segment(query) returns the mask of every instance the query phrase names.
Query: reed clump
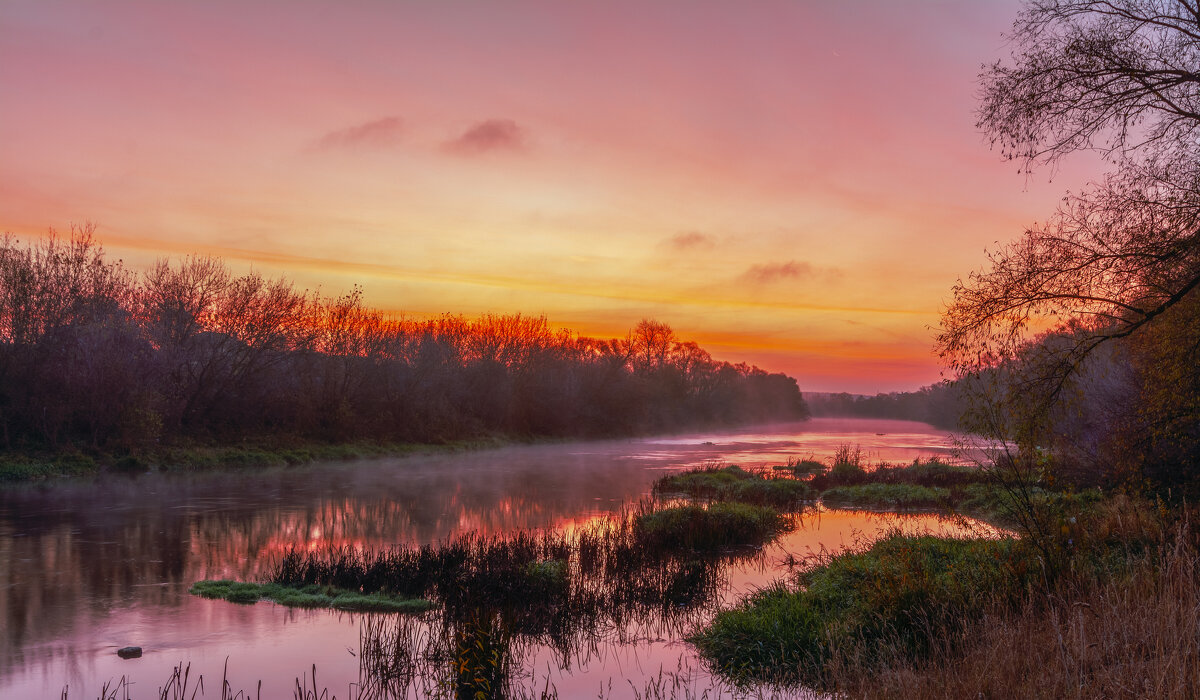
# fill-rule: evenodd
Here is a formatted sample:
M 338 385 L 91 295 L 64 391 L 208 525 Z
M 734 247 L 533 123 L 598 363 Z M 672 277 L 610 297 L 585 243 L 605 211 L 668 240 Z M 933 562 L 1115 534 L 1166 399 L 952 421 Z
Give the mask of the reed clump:
M 652 492 L 657 496 L 681 494 L 697 500 L 718 501 L 729 501 L 774 508 L 791 512 L 801 511 L 815 496 L 813 489 L 806 483 L 798 479 L 747 471 L 736 465 L 726 466 L 718 464 L 712 464 L 664 477 L 655 482 Z
M 641 513 L 636 516 L 634 534 L 642 545 L 651 550 L 674 550 L 712 552 L 734 547 L 761 546 L 789 528 L 789 520 L 774 509 L 740 502 L 715 502 L 706 506 L 694 505 L 683 505 Z

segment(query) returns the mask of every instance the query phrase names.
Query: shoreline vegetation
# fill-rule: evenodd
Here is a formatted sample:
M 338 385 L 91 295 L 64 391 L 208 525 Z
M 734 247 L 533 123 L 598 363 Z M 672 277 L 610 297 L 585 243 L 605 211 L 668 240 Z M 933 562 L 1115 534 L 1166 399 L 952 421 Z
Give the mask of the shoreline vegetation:
M 93 471 L 96 464 L 134 470 L 138 462 L 178 456 L 198 467 L 224 454 L 233 463 L 292 462 L 308 451 L 337 453 L 340 445 L 442 445 L 484 440 L 592 439 L 654 434 L 807 418 L 808 409 L 794 378 L 748 365 L 717 361 L 697 344 L 677 337 L 669 325 L 645 318 L 620 339 L 589 338 L 554 326 L 544 317 L 486 314 L 476 318 L 447 314 L 423 321 L 366 307 L 360 288 L 335 298 L 296 288 L 288 279 L 235 274 L 218 257 L 190 256 L 135 272 L 107 256 L 88 225 L 25 245 L 9 234 L 0 239 L 0 478 L 11 481 Z
M 845 445 L 828 465 L 811 460 L 793 461 L 759 474 L 719 464 L 661 478 L 655 490 L 705 499 L 738 498 L 740 480 L 801 480 L 828 508 L 937 511 L 952 517 L 972 516 L 1008 530 L 997 535 L 951 538 L 892 531 L 865 547 L 808 557 L 794 574 L 747 596 L 687 636 L 714 673 L 739 687 L 807 688 L 851 697 L 926 698 L 981 694 L 985 697 L 1186 697 L 1200 682 L 1200 638 L 1176 633 L 1200 625 L 1200 540 L 1189 526 L 1194 508 L 1125 494 L 1007 478 L 1002 466 L 983 469 L 917 460 L 910 465 L 864 465 L 861 451 Z
M 391 655 L 410 665 L 389 671 L 395 679 L 439 675 L 460 696 L 521 696 L 522 662 L 533 641 L 568 659 L 631 619 L 676 630 L 729 688 L 786 693 L 800 687 L 852 697 L 944 697 L 947 688 L 1034 697 L 1086 697 L 1095 689 L 1178 696 L 1200 680 L 1200 639 L 1170 632 L 1200 622 L 1200 553 L 1185 510 L 1125 495 L 1037 484 L 1021 495 L 995 470 L 918 459 L 906 465 L 867 464 L 861 450 L 846 444 L 826 464 L 809 458 L 755 471 L 716 463 L 664 476 L 654 484 L 651 496 L 623 514 L 571 533 L 540 531 L 491 536 L 469 533 L 435 545 L 286 552 L 260 582 L 199 581 L 191 593 L 247 605 L 264 599 L 288 606 L 417 615 L 432 633 L 399 635 L 386 644 L 421 638 L 423 646 Z M 949 517 L 976 517 L 1005 530 L 961 538 L 889 532 L 865 547 L 807 556 L 791 574 L 723 609 L 713 607 L 728 563 L 753 556 L 821 502 L 828 508 L 939 512 Z M 1022 507 L 1053 525 L 1042 542 L 1023 529 Z M 539 697 L 557 697 L 549 686 Z
M 326 461 L 344 461 L 396 457 L 417 454 L 489 449 L 541 441 L 521 441 L 498 438 L 480 438 L 435 444 L 421 443 L 386 443 L 366 441 L 331 443 L 296 440 L 275 440 L 226 445 L 184 445 L 142 451 L 135 455 L 73 449 L 59 453 L 26 454 L 0 453 L 0 486 L 41 483 L 62 479 L 94 477 L 98 475 L 129 476 L 150 472 L 188 472 L 290 467 Z
M 393 547 L 372 552 L 353 548 L 285 552 L 260 582 L 198 581 L 190 593 L 246 605 L 268 599 L 285 606 L 432 614 L 424 619 L 441 631 L 427 637 L 445 640 L 436 652 L 407 650 L 404 658 L 446 658 L 473 672 L 452 682 L 459 695 L 482 692 L 482 697 L 505 696 L 529 640 L 547 644 L 561 653 L 593 647 L 600 635 L 632 619 L 672 627 L 691 642 L 718 675 L 735 683 L 813 684 L 844 640 L 859 639 L 867 628 L 877 637 L 897 631 L 913 610 L 936 600 L 940 617 L 927 619 L 949 630 L 950 619 L 964 621 L 984 615 L 982 591 L 999 590 L 998 580 L 1017 567 L 1033 576 L 1020 541 L 1013 538 L 938 539 L 890 533 L 866 551 L 828 557 L 805 568 L 795 582 L 782 581 L 726 611 L 712 609 L 729 562 L 758 555 L 764 545 L 796 526 L 794 518 L 815 509 L 822 495 L 871 486 L 906 489 L 988 488 L 982 472 L 929 459 L 902 466 L 864 464 L 862 452 L 845 444 L 828 466 L 808 459 L 757 471 L 716 463 L 662 477 L 653 486 L 651 496 L 631 510 L 572 533 L 537 531 L 491 536 L 469 533 L 435 545 Z M 930 645 L 919 633 L 928 626 L 904 626 L 902 642 L 921 652 Z M 457 641 L 465 638 L 490 651 L 486 659 L 473 658 Z M 848 636 L 829 647 L 821 630 L 842 629 Z M 887 620 L 864 622 L 873 610 L 890 605 Z M 824 598 L 814 603 L 804 597 L 823 585 Z M 857 590 L 867 579 L 874 582 L 867 596 Z M 765 655 L 746 655 L 749 648 L 771 650 Z M 966 582 L 955 572 L 974 572 Z M 880 561 L 888 573 L 880 579 Z

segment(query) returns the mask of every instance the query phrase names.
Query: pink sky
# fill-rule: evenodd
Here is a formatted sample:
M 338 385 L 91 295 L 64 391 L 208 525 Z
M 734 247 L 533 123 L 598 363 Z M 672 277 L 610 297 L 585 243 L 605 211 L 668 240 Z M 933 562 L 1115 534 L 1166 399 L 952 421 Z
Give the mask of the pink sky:
M 953 281 L 984 264 L 983 250 L 1049 215 L 1066 189 L 1077 189 L 1096 171 L 1094 162 L 1027 180 L 992 151 L 973 125 L 979 65 L 1007 55 L 1002 36 L 1017 12 L 1017 2 L 602 2 L 493 3 L 309 2 L 85 3 L 8 0 L 0 5 L 0 229 L 25 237 L 91 220 L 109 252 L 138 268 L 161 256 L 216 251 L 238 269 L 252 267 L 331 294 L 362 284 L 369 304 L 407 314 L 535 313 L 587 335 L 619 336 L 645 316 L 664 321 L 720 358 L 795 375 L 803 390 L 868 392 L 911 389 L 940 378 L 932 338 Z

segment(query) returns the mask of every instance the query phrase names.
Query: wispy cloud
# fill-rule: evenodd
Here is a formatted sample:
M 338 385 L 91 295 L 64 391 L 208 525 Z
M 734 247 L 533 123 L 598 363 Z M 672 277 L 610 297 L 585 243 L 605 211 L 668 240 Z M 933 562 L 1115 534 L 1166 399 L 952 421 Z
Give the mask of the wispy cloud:
M 458 137 L 449 141 L 444 144 L 447 151 L 464 155 L 475 155 L 497 151 L 523 151 L 527 145 L 525 131 L 511 119 L 489 119 L 473 125 Z
M 756 284 L 767 284 L 785 280 L 792 280 L 811 277 L 815 273 L 812 265 L 806 262 L 789 261 L 782 263 L 760 264 L 753 265 L 744 272 L 739 278 L 743 281 Z
M 361 149 L 368 150 L 390 148 L 399 144 L 403 136 L 403 122 L 399 117 L 389 116 L 350 127 L 329 132 L 316 141 L 315 146 L 318 150 Z
M 682 232 L 666 240 L 667 245 L 672 249 L 680 251 L 712 248 L 715 244 L 715 239 L 710 235 L 692 231 Z

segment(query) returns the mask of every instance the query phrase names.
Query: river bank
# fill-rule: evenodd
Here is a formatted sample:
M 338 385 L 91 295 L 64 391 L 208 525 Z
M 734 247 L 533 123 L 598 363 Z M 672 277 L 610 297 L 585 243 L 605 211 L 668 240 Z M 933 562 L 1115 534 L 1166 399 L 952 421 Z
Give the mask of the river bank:
M 332 443 L 305 440 L 297 438 L 238 442 L 234 444 L 185 444 L 131 453 L 109 453 L 99 450 L 71 448 L 55 452 L 28 453 L 0 452 L 0 485 L 54 481 L 65 479 L 94 477 L 98 475 L 126 476 L 154 472 L 192 472 L 227 469 L 247 469 L 298 466 L 320 462 L 344 461 L 496 448 L 516 444 L 548 444 L 559 441 L 547 439 L 526 440 L 498 437 L 489 437 L 440 443 L 402 443 L 363 441 Z

